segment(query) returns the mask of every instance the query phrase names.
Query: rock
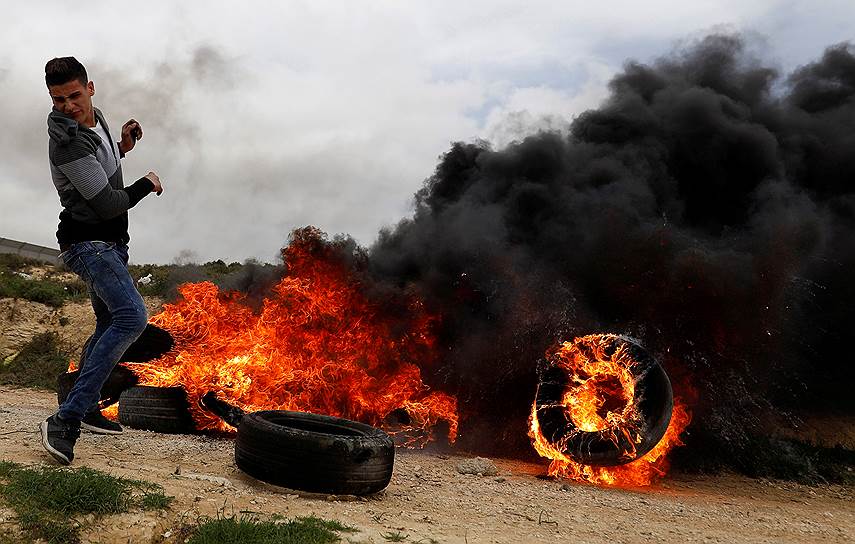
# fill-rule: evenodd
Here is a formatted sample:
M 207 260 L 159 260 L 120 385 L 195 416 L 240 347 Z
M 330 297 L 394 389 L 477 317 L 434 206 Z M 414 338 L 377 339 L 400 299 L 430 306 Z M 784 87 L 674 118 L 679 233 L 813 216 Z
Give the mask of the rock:
M 461 474 L 473 474 L 481 476 L 495 476 L 498 474 L 498 470 L 494 463 L 489 459 L 479 457 L 471 459 L 467 459 L 458 463 L 456 469 Z

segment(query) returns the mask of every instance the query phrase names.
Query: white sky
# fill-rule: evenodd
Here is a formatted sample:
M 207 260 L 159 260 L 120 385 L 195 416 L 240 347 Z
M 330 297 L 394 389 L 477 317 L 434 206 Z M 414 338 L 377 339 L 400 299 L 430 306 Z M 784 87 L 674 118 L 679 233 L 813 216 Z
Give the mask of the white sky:
M 165 195 L 148 197 L 131 211 L 131 255 L 134 262 L 169 262 L 184 250 L 192 250 L 198 260 L 273 260 L 292 228 L 312 224 L 332 234 L 348 233 L 367 246 L 381 226 L 393 224 L 411 212 L 411 198 L 452 141 L 485 138 L 500 146 L 540 126 L 560 127 L 605 97 L 606 83 L 628 58 L 648 62 L 691 39 L 717 29 L 747 32 L 754 49 L 785 71 L 818 58 L 826 46 L 855 38 L 855 2 L 848 0 L 806 1 L 721 0 L 621 2 L 559 1 L 289 1 L 261 2 L 193 1 L 89 2 L 4 2 L 0 28 L 0 113 L 6 121 L 0 146 L 0 236 L 54 247 L 59 200 L 48 173 L 46 122 L 50 101 L 43 80 L 46 60 L 71 54 L 83 62 L 96 86 L 95 105 L 104 111 L 114 133 L 130 116 L 140 120 L 146 135 L 123 164 L 126 185 L 153 169 L 164 181 Z

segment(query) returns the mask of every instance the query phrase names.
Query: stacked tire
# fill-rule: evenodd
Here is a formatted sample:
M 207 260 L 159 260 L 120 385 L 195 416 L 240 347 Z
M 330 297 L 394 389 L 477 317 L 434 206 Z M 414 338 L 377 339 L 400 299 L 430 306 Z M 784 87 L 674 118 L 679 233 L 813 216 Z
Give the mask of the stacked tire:
M 184 434 L 194 432 L 195 427 L 190 413 L 185 390 L 180 387 L 164 387 L 136 386 L 125 390 L 120 396 L 118 416 L 121 424 L 133 428 L 171 434 Z

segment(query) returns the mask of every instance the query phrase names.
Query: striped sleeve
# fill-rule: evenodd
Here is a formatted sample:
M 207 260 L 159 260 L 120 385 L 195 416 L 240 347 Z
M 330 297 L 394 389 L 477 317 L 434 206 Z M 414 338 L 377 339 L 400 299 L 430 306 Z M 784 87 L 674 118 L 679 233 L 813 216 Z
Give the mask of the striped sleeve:
M 57 168 L 65 175 L 85 200 L 91 200 L 102 191 L 106 188 L 109 188 L 109 182 L 106 173 L 94 154 L 87 154 L 73 161 L 62 164 L 57 164 Z
M 151 190 L 152 186 L 150 181 L 134 183 L 135 188 L 129 193 L 127 189 L 114 189 L 111 185 L 104 169 L 96 157 L 94 147 L 88 142 L 78 138 L 72 141 L 69 145 L 55 148 L 53 160 L 56 166 L 87 202 L 90 208 L 103 220 L 111 219 L 120 215 L 136 204 L 146 194 L 145 189 Z

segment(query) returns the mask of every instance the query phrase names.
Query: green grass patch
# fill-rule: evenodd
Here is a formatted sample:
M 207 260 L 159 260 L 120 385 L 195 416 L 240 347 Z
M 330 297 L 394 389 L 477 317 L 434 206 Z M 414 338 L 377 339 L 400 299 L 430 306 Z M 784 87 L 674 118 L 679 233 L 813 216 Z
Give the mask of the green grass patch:
M 50 544 L 72 544 L 80 542 L 80 532 L 84 525 L 82 517 L 93 513 L 94 517 L 125 512 L 137 508 L 146 510 L 167 508 L 172 499 L 164 494 L 162 487 L 153 483 L 116 477 L 103 472 L 87 468 L 72 469 L 53 467 L 26 467 L 7 461 L 0 461 L 0 497 L 16 514 L 18 522 L 25 536 L 46 541 Z
M 67 369 L 70 356 L 61 346 L 58 335 L 54 332 L 49 331 L 35 335 L 30 341 L 26 343 L 16 355 L 5 361 L 0 361 L 0 384 L 54 390 L 56 386 L 56 377 Z
M 291 520 L 280 519 L 266 520 L 245 513 L 240 516 L 219 516 L 215 519 L 202 519 L 186 543 L 191 544 L 230 544 L 234 543 L 249 544 L 333 544 L 341 541 L 340 533 L 353 533 L 357 530 L 336 521 L 326 520 L 312 516 L 306 517 L 297 517 Z
M 17 298 L 40 303 L 53 307 L 60 307 L 68 300 L 85 300 L 88 292 L 84 283 L 80 281 L 73 281 L 67 282 L 49 278 L 36 279 L 23 277 L 14 271 L 0 269 L 0 298 Z
M 52 307 L 60 307 L 68 300 L 84 300 L 88 298 L 88 291 L 86 286 L 81 280 L 63 281 L 50 276 L 58 275 L 60 270 L 50 265 L 15 255 L 7 254 L 0 254 L 0 298 L 17 298 L 45 304 Z M 47 267 L 47 277 L 34 278 L 28 274 L 35 267 Z

